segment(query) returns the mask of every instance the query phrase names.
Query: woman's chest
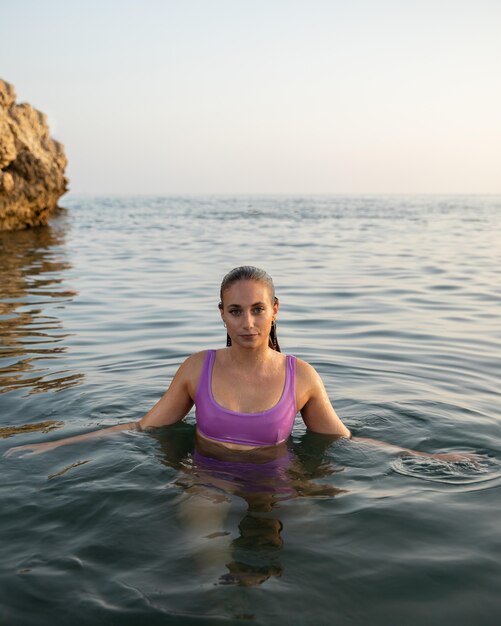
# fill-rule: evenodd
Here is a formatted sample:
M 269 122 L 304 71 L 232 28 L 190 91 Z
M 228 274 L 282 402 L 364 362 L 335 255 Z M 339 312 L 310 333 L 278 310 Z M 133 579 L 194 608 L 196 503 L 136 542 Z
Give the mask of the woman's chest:
M 243 413 L 259 413 L 273 408 L 281 400 L 286 380 L 285 367 L 271 369 L 262 373 L 256 373 L 250 374 L 214 368 L 211 381 L 211 389 L 214 400 L 221 406 L 231 411 Z

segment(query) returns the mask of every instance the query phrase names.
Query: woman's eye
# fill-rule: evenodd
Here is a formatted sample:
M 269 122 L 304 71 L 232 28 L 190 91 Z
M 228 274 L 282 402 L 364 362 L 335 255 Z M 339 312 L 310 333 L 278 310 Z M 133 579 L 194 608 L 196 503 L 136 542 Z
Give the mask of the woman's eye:
M 254 313 L 259 314 L 263 312 L 264 311 L 264 307 L 257 307 L 254 309 Z
M 229 313 L 234 316 L 239 314 L 241 312 L 238 310 L 230 310 Z

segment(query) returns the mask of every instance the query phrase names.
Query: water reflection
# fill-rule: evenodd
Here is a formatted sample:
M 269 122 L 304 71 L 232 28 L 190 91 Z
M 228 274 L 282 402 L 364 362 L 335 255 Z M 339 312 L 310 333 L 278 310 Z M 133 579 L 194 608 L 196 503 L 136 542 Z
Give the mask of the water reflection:
M 66 289 L 64 274 L 72 267 L 66 258 L 65 243 L 66 228 L 64 214 L 50 226 L 11 232 L 0 232 L 0 334 L 2 341 L 0 356 L 0 394 L 20 388 L 28 388 L 30 393 L 58 390 L 77 384 L 83 376 L 79 374 L 71 374 L 65 371 L 53 373 L 43 361 L 55 358 L 66 351 L 66 346 L 57 345 L 69 335 L 62 332 L 64 326 L 56 311 L 74 298 L 77 292 Z
M 0 427 L 0 438 L 7 438 L 15 435 L 36 432 L 47 433 L 64 425 L 64 422 L 56 420 L 46 420 L 46 421 L 37 423 L 14 426 Z
M 324 454 L 333 440 L 307 432 L 297 443 L 289 442 L 272 450 L 245 452 L 217 451 L 196 438 L 194 425 L 178 424 L 154 435 L 161 442 L 162 462 L 178 471 L 175 484 L 183 490 L 178 503 L 177 515 L 198 568 L 206 572 L 213 570 L 220 584 L 236 584 L 242 586 L 256 586 L 283 572 L 280 556 L 283 544 L 279 503 L 292 498 L 305 497 L 333 497 L 346 491 L 317 481 L 343 470 L 334 467 Z M 231 503 L 235 495 L 246 503 L 246 510 L 236 528 L 229 525 Z M 238 537 L 231 539 L 236 533 L 238 527 Z

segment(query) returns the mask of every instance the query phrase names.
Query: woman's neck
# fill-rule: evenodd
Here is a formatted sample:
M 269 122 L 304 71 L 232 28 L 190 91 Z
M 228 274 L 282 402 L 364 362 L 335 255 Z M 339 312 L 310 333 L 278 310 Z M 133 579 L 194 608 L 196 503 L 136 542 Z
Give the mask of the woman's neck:
M 273 359 L 276 352 L 267 346 L 257 349 L 248 349 L 233 345 L 227 349 L 227 356 L 229 361 L 239 367 L 251 369 L 254 368 L 259 367 Z

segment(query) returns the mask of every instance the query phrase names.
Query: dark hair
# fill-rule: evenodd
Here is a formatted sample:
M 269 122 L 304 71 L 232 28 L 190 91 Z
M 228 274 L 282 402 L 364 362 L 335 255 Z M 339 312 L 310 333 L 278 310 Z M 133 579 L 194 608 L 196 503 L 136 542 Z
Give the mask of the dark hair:
M 278 299 L 275 295 L 275 290 L 272 278 L 268 273 L 261 269 L 253 266 L 240 266 L 233 269 L 225 275 L 221 283 L 220 292 L 220 300 L 219 307 L 223 309 L 223 293 L 235 283 L 242 280 L 254 280 L 266 284 L 270 290 L 271 298 L 273 304 L 278 303 Z M 275 320 L 272 324 L 269 337 L 269 347 L 279 352 L 280 350 L 276 334 L 276 324 Z M 231 346 L 231 339 L 227 334 L 227 346 Z

